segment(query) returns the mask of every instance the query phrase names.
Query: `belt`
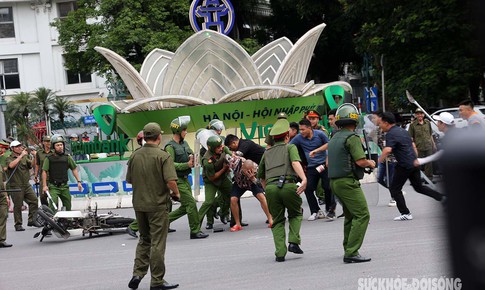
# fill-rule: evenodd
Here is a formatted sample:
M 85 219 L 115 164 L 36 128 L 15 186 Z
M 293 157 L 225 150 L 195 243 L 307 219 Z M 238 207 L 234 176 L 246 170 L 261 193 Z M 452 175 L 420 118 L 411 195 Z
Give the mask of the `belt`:
M 67 182 L 61 182 L 51 181 L 53 182 L 49 182 L 51 183 L 58 187 L 67 185 Z
M 284 184 L 294 184 L 298 182 L 295 180 L 286 180 L 285 179 Z M 275 181 L 268 182 L 268 184 L 277 184 L 280 182 L 277 180 L 273 180 Z

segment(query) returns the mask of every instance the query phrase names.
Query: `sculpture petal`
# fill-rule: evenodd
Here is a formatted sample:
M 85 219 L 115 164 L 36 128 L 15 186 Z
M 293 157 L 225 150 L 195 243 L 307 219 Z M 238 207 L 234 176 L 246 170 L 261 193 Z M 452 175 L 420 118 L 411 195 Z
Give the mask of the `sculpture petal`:
M 167 68 L 174 54 L 174 53 L 166 50 L 158 49 L 153 49 L 149 54 L 144 61 L 141 68 L 140 73 L 141 76 L 146 82 L 155 95 L 161 95 L 163 79 L 167 70 Z
M 280 67 L 283 61 L 293 46 L 292 42 L 286 37 L 282 37 L 266 45 L 253 54 L 252 58 L 260 74 L 264 84 L 273 84 L 275 77 L 276 73 Z

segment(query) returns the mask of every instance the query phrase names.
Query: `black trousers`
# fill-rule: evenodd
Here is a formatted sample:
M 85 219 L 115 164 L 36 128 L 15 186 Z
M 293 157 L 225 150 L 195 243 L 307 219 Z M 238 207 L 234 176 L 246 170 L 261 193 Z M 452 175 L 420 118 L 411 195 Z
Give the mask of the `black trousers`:
M 391 196 L 396 202 L 398 210 L 402 214 L 409 214 L 410 212 L 406 205 L 404 197 L 402 193 L 402 189 L 406 181 L 409 179 L 413 189 L 417 192 L 431 197 L 438 201 L 442 200 L 443 196 L 442 194 L 422 184 L 420 172 L 419 168 L 413 167 L 415 168 L 407 169 L 402 167 L 397 164 L 395 168 L 394 175 L 389 189 Z
M 335 210 L 336 206 L 335 198 L 331 190 L 328 175 L 328 171 L 326 169 L 320 173 L 317 171 L 315 167 L 308 167 L 306 172 L 307 182 L 307 186 L 305 192 L 306 197 L 310 208 L 311 213 L 317 213 L 320 209 L 316 198 L 314 192 L 317 188 L 318 182 L 321 178 L 323 188 L 325 193 L 325 205 L 327 211 Z

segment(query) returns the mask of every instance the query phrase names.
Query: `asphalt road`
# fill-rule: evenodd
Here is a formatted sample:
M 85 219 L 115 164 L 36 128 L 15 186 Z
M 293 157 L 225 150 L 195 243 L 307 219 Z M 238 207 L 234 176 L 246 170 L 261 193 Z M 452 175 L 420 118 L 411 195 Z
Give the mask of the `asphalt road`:
M 303 255 L 288 254 L 285 263 L 274 262 L 274 246 L 270 230 L 265 223 L 265 217 L 256 199 L 252 197 L 242 199 L 243 220 L 250 224 L 241 232 L 231 233 L 227 225 L 224 232 L 210 234 L 209 238 L 202 240 L 190 240 L 187 219 L 183 217 L 171 224 L 178 232 L 169 234 L 166 255 L 166 281 L 179 284 L 181 289 L 358 289 L 358 278 L 435 278 L 452 276 L 448 262 L 448 255 L 442 204 L 430 198 L 416 193 L 406 184 L 405 190 L 407 203 L 414 217 L 413 221 L 399 222 L 392 221 L 398 214 L 396 207 L 388 207 L 389 192 L 373 183 L 364 185 L 372 218 L 360 254 L 373 258 L 371 262 L 360 264 L 344 264 L 342 258 L 343 218 L 330 222 L 325 220 L 307 221 L 308 207 L 304 198 L 305 213 L 301 231 Z M 28 228 L 23 232 L 14 232 L 13 215 L 9 216 L 7 227 L 7 240 L 13 247 L 0 249 L 0 290 L 23 289 L 126 289 L 132 274 L 133 261 L 137 240 L 125 234 L 88 238 L 77 237 L 65 240 L 54 237 L 46 238 L 42 243 L 32 238 L 37 228 Z M 150 278 L 148 274 L 142 281 L 139 289 L 149 289 Z M 133 209 L 112 210 L 127 216 L 134 216 Z M 26 222 L 26 213 L 24 213 L 24 227 Z

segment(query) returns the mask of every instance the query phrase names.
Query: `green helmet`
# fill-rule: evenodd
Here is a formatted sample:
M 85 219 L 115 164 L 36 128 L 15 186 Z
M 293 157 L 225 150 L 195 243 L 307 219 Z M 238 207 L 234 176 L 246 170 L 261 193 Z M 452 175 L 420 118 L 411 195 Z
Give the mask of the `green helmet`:
M 220 120 L 218 119 L 215 119 L 211 120 L 208 126 L 208 129 L 219 131 L 221 131 L 225 129 L 224 123 Z
M 173 120 L 172 121 L 170 125 L 171 129 L 173 134 L 180 134 L 182 131 L 187 129 L 188 125 L 190 122 L 190 116 L 180 116 Z
M 63 143 L 64 147 L 65 145 L 65 140 L 63 136 L 56 134 L 51 137 L 51 149 L 54 150 L 55 144 L 58 143 Z
M 215 148 L 217 148 L 223 144 L 223 138 L 222 140 L 221 136 L 210 136 L 207 140 L 207 145 L 209 149 L 212 153 L 215 153 Z
M 336 120 L 335 124 L 339 127 L 345 126 L 351 124 L 357 125 L 358 123 L 360 114 L 358 110 L 353 104 L 349 103 L 345 103 L 340 106 L 337 110 L 336 115 Z

